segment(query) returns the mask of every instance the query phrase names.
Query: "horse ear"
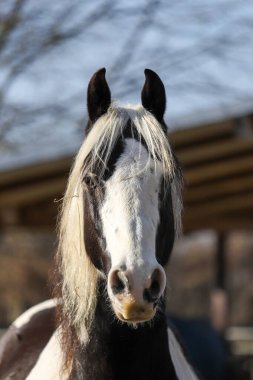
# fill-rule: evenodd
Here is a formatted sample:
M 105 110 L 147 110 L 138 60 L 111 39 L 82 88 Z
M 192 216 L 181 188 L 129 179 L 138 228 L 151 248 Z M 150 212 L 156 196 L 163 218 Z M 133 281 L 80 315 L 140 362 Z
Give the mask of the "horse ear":
M 166 106 L 166 97 L 165 88 L 162 81 L 158 75 L 153 71 L 149 69 L 145 69 L 144 73 L 146 78 L 141 94 L 142 104 L 144 108 L 152 113 L 156 117 L 159 122 L 163 122 L 163 117 L 165 112 Z
M 91 122 L 95 122 L 99 117 L 106 113 L 111 103 L 111 95 L 109 87 L 105 78 L 106 69 L 102 68 L 95 73 L 90 80 L 88 87 L 87 94 L 87 105 L 89 117 Z

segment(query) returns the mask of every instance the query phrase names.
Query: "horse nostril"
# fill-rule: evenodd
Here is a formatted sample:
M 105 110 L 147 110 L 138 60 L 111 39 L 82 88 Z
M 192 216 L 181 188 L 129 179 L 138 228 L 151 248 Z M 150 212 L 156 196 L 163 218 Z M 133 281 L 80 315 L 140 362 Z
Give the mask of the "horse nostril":
M 119 270 L 115 270 L 110 274 L 109 283 L 113 293 L 115 295 L 124 291 L 127 285 L 127 281 L 128 282 L 126 277 L 123 273 L 123 272 Z
M 158 281 L 159 280 L 153 280 L 153 281 L 149 290 L 152 297 L 157 298 L 160 292 L 160 285 Z
M 157 301 L 157 300 L 159 296 L 160 290 L 160 286 L 157 280 L 153 281 L 151 286 L 148 290 L 148 288 L 144 289 L 143 296 L 144 300 L 150 303 L 153 302 Z
M 150 303 L 152 302 L 154 303 L 159 298 L 160 294 L 161 287 L 160 286 L 160 280 L 159 282 L 160 277 L 159 270 L 156 269 L 153 273 L 151 279 L 151 284 L 149 288 L 144 289 L 143 296 L 144 300 Z

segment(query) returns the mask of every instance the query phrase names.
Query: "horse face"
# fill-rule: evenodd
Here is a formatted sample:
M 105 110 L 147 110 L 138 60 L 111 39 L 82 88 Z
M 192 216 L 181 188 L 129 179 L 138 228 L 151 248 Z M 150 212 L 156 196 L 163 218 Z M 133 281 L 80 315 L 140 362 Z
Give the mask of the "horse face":
M 93 180 L 86 181 L 85 204 L 85 231 L 84 235 L 86 251 L 93 263 L 107 278 L 107 290 L 114 312 L 120 320 L 132 323 L 142 322 L 152 319 L 155 315 L 158 302 L 164 292 L 166 281 L 166 277 L 163 267 L 167 262 L 174 240 L 174 223 L 170 188 L 165 186 L 162 168 L 158 160 L 151 158 L 144 143 L 136 137 L 129 123 L 111 153 L 103 177 L 97 182 Z M 142 95 L 143 103 L 148 105 L 155 116 L 157 114 L 147 89 L 148 85 L 145 83 Z M 96 80 L 102 87 L 104 72 L 99 71 L 92 79 L 89 88 L 96 92 Z M 89 107 L 93 95 L 88 91 L 88 108 L 90 116 L 90 128 L 97 118 L 93 108 L 91 113 Z M 109 101 L 102 100 L 105 107 L 99 106 L 99 118 L 102 108 L 106 113 Z M 109 95 L 107 83 L 101 93 Z M 160 108 L 157 116 L 161 121 L 163 114 Z M 96 97 L 96 102 L 100 104 L 99 97 Z

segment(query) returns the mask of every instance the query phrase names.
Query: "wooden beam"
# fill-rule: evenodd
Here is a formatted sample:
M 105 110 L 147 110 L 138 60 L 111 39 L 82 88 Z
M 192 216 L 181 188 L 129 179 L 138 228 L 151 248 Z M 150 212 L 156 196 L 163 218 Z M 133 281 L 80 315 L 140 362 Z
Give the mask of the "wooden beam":
M 213 143 L 203 146 L 197 146 L 183 150 L 177 152 L 177 156 L 182 163 L 184 167 L 195 165 L 200 163 L 222 159 L 233 156 L 237 156 L 240 154 L 244 154 L 249 152 L 253 153 L 253 138 L 234 138 L 226 141 Z
M 184 233 L 189 233 L 193 231 L 200 230 L 206 230 L 210 229 L 215 230 L 219 232 L 242 231 L 246 230 L 249 231 L 253 231 L 253 221 L 251 216 L 242 218 L 235 215 L 233 216 L 223 216 L 221 215 L 217 217 L 213 217 L 197 218 L 193 216 L 189 218 L 183 218 L 183 229 Z
M 249 154 L 248 156 L 240 158 L 227 159 L 221 162 L 212 164 L 204 165 L 200 167 L 186 170 L 184 175 L 187 185 L 191 185 L 190 186 L 202 184 L 206 182 L 212 182 L 212 181 L 230 177 L 252 171 L 253 169 L 253 154 Z
M 27 180 L 33 180 L 40 177 L 45 176 L 49 176 L 55 173 L 60 173 L 64 172 L 69 171 L 73 159 L 72 155 L 68 157 L 65 157 L 61 159 L 48 161 L 43 163 L 38 164 L 11 170 L 1 172 L 0 179 L 0 186 L 12 184 L 16 184 L 19 182 L 23 182 Z
M 242 196 L 237 194 L 232 196 L 222 198 L 217 200 L 205 202 L 206 203 L 188 206 L 185 210 L 185 219 L 190 218 L 196 218 L 216 216 L 218 218 L 220 214 L 223 214 L 231 212 L 238 212 L 250 210 L 253 210 L 253 193 L 251 192 Z
M 169 139 L 173 147 L 178 149 L 184 146 L 196 145 L 202 142 L 209 142 L 212 140 L 216 140 L 221 138 L 230 136 L 231 138 L 234 134 L 235 128 L 235 120 L 229 120 L 221 122 L 189 128 L 185 128 L 181 130 L 173 131 L 169 133 Z
M 50 197 L 41 202 L 22 206 L 14 209 L 18 214 L 18 218 L 9 220 L 11 218 L 6 219 L 6 213 L 7 209 L 1 209 L 0 214 L 0 228 L 6 228 L 10 226 L 21 227 L 29 227 L 29 229 L 38 228 L 44 228 L 51 231 L 55 234 L 56 228 L 57 220 L 59 212 L 61 206 L 61 202 L 56 202 Z
M 26 207 L 20 210 L 20 217 L 22 225 L 33 227 L 40 226 L 46 227 L 54 232 L 55 232 L 56 228 L 58 213 L 59 215 L 59 210 L 61 203 L 56 203 L 51 199 L 49 199 L 37 204 Z
M 218 182 L 212 183 L 196 186 L 186 188 L 183 196 L 184 204 L 197 203 L 212 199 L 216 199 L 220 197 L 224 197 L 225 195 L 240 194 L 243 196 L 243 193 L 252 190 L 253 193 L 253 172 L 247 175 L 242 177 L 236 177 L 231 179 L 223 180 Z
M 34 184 L 13 187 L 0 192 L 0 207 L 3 208 L 10 206 L 14 207 L 18 207 L 38 202 L 50 196 L 52 198 L 59 194 L 63 194 L 66 184 L 66 178 L 61 178 L 51 179 L 46 181 L 38 182 Z

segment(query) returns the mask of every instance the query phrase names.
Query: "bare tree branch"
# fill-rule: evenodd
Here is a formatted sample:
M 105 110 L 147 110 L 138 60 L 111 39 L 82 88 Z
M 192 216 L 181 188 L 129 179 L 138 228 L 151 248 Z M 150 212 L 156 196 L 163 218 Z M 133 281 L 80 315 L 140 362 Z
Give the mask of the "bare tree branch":
M 106 46 L 106 54 L 111 55 L 110 47 L 118 43 L 118 36 L 103 36 L 103 27 L 112 30 L 124 31 L 124 38 L 112 55 L 110 69 L 110 77 L 119 97 L 135 93 L 143 78 L 135 73 L 142 72 L 144 67 L 157 68 L 165 77 L 174 93 L 180 96 L 188 93 L 190 98 L 192 94 L 206 95 L 214 98 L 222 92 L 227 100 L 235 97 L 236 86 L 217 79 L 213 73 L 209 75 L 204 71 L 210 62 L 232 64 L 240 70 L 250 70 L 250 60 L 243 60 L 244 55 L 251 54 L 248 42 L 252 31 L 252 14 L 239 11 L 243 5 L 247 4 L 246 0 L 217 1 L 209 3 L 198 0 L 190 3 L 185 0 L 145 0 L 138 2 L 118 2 L 114 0 L 98 0 L 88 5 L 79 0 L 62 0 L 58 2 L 29 0 L 9 0 L 8 7 L 6 2 L 0 2 L 0 63 L 2 71 L 0 75 L 0 141 L 13 128 L 24 125 L 28 128 L 34 128 L 35 124 L 39 125 L 61 123 L 81 124 L 80 109 L 84 113 L 84 95 L 80 89 L 74 93 L 56 98 L 44 99 L 40 105 L 34 101 L 13 101 L 10 95 L 18 80 L 26 78 L 35 83 L 38 75 L 47 78 L 48 83 L 57 83 L 58 78 L 50 77 L 51 63 L 60 61 L 58 56 L 62 54 L 62 63 L 66 59 L 70 47 L 77 42 L 85 46 L 84 41 L 94 42 L 94 46 Z M 84 52 L 89 59 L 95 48 L 90 52 Z M 46 62 L 44 67 L 38 69 L 41 61 Z M 240 98 L 250 94 L 246 90 Z M 201 34 L 202 27 L 205 32 Z M 153 40 L 149 42 L 150 35 Z

